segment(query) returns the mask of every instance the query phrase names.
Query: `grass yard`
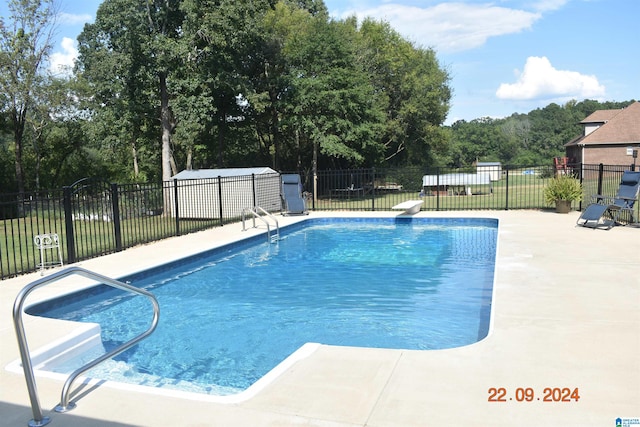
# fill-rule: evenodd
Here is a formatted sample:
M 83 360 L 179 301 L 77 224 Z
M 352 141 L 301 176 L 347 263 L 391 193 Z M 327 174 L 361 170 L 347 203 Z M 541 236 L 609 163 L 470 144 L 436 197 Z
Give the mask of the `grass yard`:
M 67 262 L 67 243 L 64 219 L 45 215 L 32 215 L 25 217 L 0 221 L 0 277 L 32 271 L 40 261 L 40 253 L 33 241 L 34 235 L 48 233 L 58 233 L 61 242 L 63 259 Z M 74 242 L 77 260 L 85 259 L 115 251 L 116 241 L 113 222 L 97 221 L 74 221 Z M 175 235 L 175 218 L 158 215 L 121 220 L 121 236 L 123 249 Z M 219 225 L 219 220 L 192 220 L 180 219 L 180 234 L 185 234 Z M 45 261 L 58 260 L 57 250 L 45 250 L 47 257 Z
M 536 176 L 523 176 L 515 175 L 509 177 L 509 185 L 507 190 L 507 184 L 505 179 L 493 182 L 491 186 L 485 185 L 470 185 L 472 195 L 457 195 L 451 191 L 448 195 L 429 195 L 420 197 L 420 189 L 412 191 L 392 192 L 374 195 L 370 194 L 361 197 L 339 198 L 321 197 L 316 202 L 315 209 L 322 210 L 390 210 L 392 206 L 408 200 L 423 200 L 422 210 L 438 210 L 521 209 L 525 208 L 530 209 L 545 208 L 543 192 L 547 180 Z

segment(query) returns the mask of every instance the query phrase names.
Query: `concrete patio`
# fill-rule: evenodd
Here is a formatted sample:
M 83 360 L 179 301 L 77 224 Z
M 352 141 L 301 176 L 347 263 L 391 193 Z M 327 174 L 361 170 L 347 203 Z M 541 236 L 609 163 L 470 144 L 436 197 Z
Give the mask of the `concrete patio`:
M 50 426 L 172 426 L 322 426 L 326 427 L 467 426 L 615 426 L 616 418 L 640 418 L 640 228 L 616 227 L 607 232 L 576 227 L 577 211 L 566 215 L 535 211 L 469 211 L 461 212 L 420 212 L 417 217 L 486 217 L 500 219 L 491 329 L 487 338 L 476 344 L 451 350 L 411 351 L 322 346 L 286 368 L 281 374 L 248 397 L 227 403 L 208 398 L 176 394 L 157 394 L 103 384 L 80 387 L 76 410 L 62 414 L 51 411 L 59 402 L 62 382 L 54 378 L 37 377 L 39 397 L 45 414 L 51 418 Z M 266 230 L 241 231 L 241 223 L 158 242 L 80 263 L 81 267 L 112 277 L 118 277 L 212 248 Z M 19 357 L 12 317 L 12 306 L 18 291 L 41 276 L 37 273 L 0 282 L 0 425 L 25 427 L 32 416 L 24 375 L 8 371 L 4 368 Z M 25 326 L 31 352 L 75 330 L 73 323 L 25 316 Z M 544 401 L 546 388 L 579 389 L 579 401 Z M 35 291 L 33 301 L 72 290 L 78 283 L 72 280 Z M 395 216 L 398 212 L 312 213 L 310 217 L 325 216 Z M 518 401 L 516 389 L 533 389 L 535 396 L 532 401 Z M 282 226 L 308 217 L 278 217 Z M 504 401 L 489 402 L 491 394 L 500 397 L 504 388 Z

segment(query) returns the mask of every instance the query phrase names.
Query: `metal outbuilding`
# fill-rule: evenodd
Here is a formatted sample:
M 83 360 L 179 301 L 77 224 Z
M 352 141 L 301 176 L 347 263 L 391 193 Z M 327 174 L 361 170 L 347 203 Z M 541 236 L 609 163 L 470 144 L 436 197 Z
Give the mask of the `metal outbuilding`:
M 488 173 L 491 181 L 499 181 L 502 176 L 502 171 L 501 162 L 476 162 L 476 170 L 477 174 Z
M 439 194 L 440 195 L 448 195 L 459 194 L 472 195 L 472 188 L 478 189 L 482 186 L 488 186 L 491 193 L 491 177 L 489 173 L 479 173 L 475 174 L 465 173 L 449 173 L 451 174 L 431 175 L 424 175 L 422 180 L 423 182 L 423 190 L 424 194 L 431 195 Z
M 172 216 L 176 217 L 176 209 L 180 218 L 201 219 L 221 218 L 225 219 L 241 217 L 243 209 L 258 206 L 270 212 L 281 210 L 280 181 L 280 174 L 269 167 L 251 167 L 249 168 L 234 168 L 185 170 L 173 176 L 173 190 L 170 195 Z

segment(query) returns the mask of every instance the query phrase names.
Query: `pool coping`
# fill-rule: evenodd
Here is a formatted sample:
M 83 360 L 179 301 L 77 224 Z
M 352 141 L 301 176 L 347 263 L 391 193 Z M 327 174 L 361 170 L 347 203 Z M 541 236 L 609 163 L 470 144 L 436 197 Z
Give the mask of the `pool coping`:
M 485 425 L 614 425 L 617 417 L 640 417 L 636 404 L 640 399 L 640 288 L 640 230 L 621 226 L 606 232 L 575 227 L 576 212 L 566 215 L 537 211 L 419 212 L 420 217 L 478 217 L 499 219 L 498 251 L 489 335 L 481 342 L 457 349 L 428 351 L 384 350 L 318 346 L 313 353 L 289 366 L 273 381 L 247 400 L 230 404 L 194 401 L 174 396 L 153 396 L 137 391 L 114 390 L 96 383 L 85 388 L 75 410 L 62 415 L 46 410 L 58 403 L 61 381 L 37 377 L 40 399 L 53 425 L 81 425 L 88 422 L 95 426 L 146 425 L 276 425 L 379 426 L 456 424 Z M 126 275 L 161 263 L 165 259 L 198 253 L 215 243 L 221 245 L 241 237 L 260 234 L 266 230 L 241 230 L 240 223 L 144 246 L 78 264 L 111 277 Z M 24 285 L 40 277 L 35 274 L 0 282 L 0 307 L 1 369 L 0 408 L 18 425 L 32 418 L 23 377 L 4 369 L 18 354 L 10 313 L 14 297 Z M 581 395 L 579 402 L 516 402 L 515 389 L 532 388 L 542 397 L 546 387 L 579 387 Z M 70 325 L 62 324 L 54 334 L 38 318 L 26 321 L 31 349 L 52 341 L 52 335 L 63 334 Z M 313 212 L 310 217 L 333 216 L 397 216 L 397 212 Z M 506 389 L 507 402 L 488 402 L 490 388 Z M 308 217 L 278 217 L 283 226 Z M 628 254 L 624 259 L 611 254 Z

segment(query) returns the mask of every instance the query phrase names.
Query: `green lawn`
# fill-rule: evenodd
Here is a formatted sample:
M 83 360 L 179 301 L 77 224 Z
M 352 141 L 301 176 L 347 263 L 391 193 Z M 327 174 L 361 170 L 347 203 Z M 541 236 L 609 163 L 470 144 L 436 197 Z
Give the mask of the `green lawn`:
M 55 233 L 59 235 L 62 246 L 63 260 L 67 263 L 67 244 L 64 220 L 60 218 L 42 217 L 32 215 L 27 217 L 0 221 L 0 276 L 2 277 L 34 271 L 40 260 L 40 253 L 33 241 L 33 237 L 38 234 L 49 233 Z M 114 226 L 112 222 L 95 221 L 74 221 L 76 260 L 85 259 L 108 253 L 114 252 L 116 247 Z M 158 240 L 175 235 L 175 218 L 158 215 L 121 220 L 121 228 L 122 244 L 124 248 Z M 182 220 L 180 222 L 180 234 L 185 234 L 219 225 L 219 220 Z M 53 250 L 46 250 L 47 260 L 57 259 L 57 252 Z
M 420 189 L 410 191 L 392 192 L 375 195 L 371 194 L 345 199 L 326 197 L 320 197 L 316 202 L 315 209 L 322 210 L 389 210 L 396 204 L 409 200 L 423 200 L 422 210 L 439 210 L 508 209 L 528 209 L 545 208 L 543 195 L 546 179 L 535 176 L 523 176 L 515 175 L 509 177 L 509 183 L 508 192 L 505 178 L 490 185 L 470 185 L 472 195 L 458 195 L 451 191 L 448 195 L 428 195 L 420 198 Z

